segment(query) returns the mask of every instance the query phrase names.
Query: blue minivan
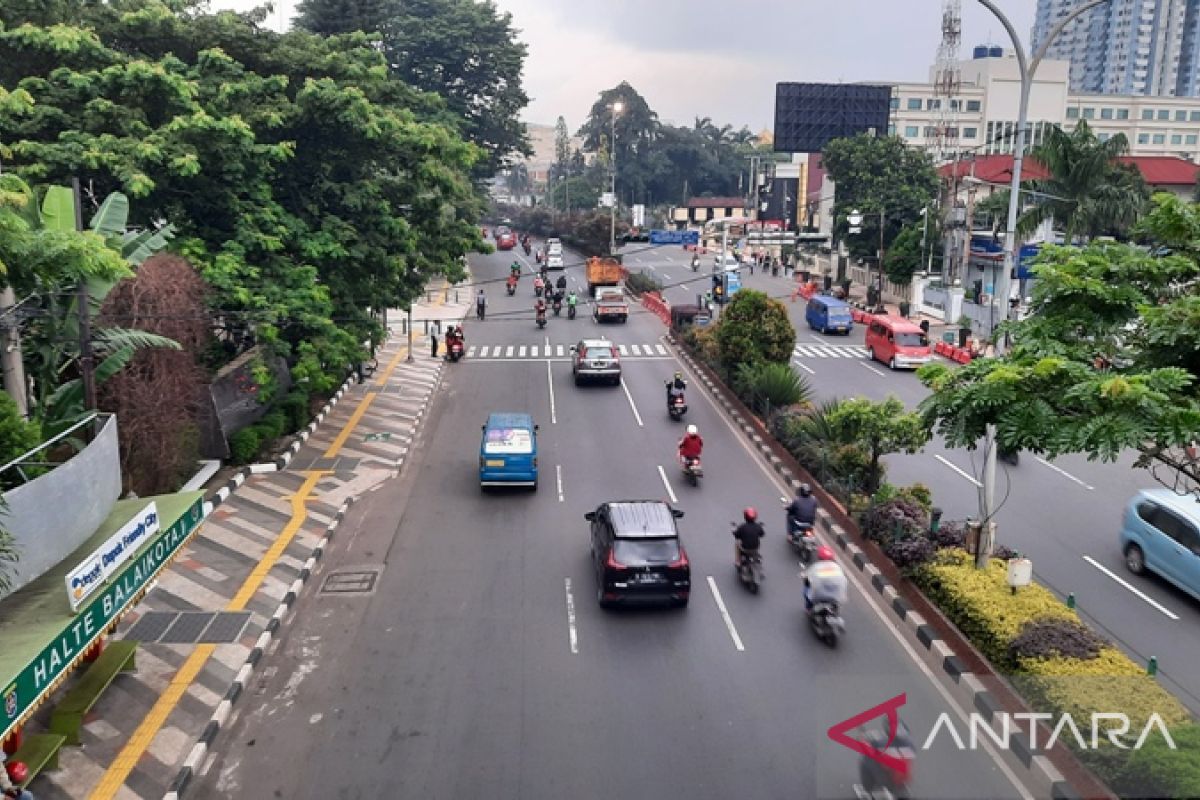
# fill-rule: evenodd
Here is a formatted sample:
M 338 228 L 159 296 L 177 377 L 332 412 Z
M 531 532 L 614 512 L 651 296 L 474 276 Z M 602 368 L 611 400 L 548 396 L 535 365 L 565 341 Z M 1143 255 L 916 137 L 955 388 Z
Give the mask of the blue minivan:
M 847 334 L 851 332 L 853 325 L 850 305 L 844 301 L 827 295 L 816 295 L 808 300 L 806 311 L 806 323 L 813 329 L 825 334 L 836 332 Z
M 1142 490 L 1129 503 L 1126 509 L 1120 535 L 1120 541 L 1127 568 L 1136 575 L 1148 570 L 1153 571 L 1193 597 L 1200 599 L 1200 501 L 1194 494 L 1180 495 L 1166 488 Z
M 534 424 L 531 414 L 498 412 L 490 414 L 486 423 L 482 427 L 483 432 L 479 458 L 479 471 L 481 490 L 503 486 L 526 486 L 536 490 L 538 481 L 537 436 L 538 426 Z

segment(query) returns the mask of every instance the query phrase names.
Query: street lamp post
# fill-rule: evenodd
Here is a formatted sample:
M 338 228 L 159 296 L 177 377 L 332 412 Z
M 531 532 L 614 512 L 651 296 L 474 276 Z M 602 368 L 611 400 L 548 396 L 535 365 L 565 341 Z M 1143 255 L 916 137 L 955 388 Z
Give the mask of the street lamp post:
M 994 291 L 992 301 L 992 327 L 995 327 L 995 304 L 998 297 L 1007 317 L 1008 311 L 1011 276 L 1019 253 L 1016 231 L 1020 188 L 1025 147 L 1028 110 L 1033 77 L 1049 47 L 1068 24 L 1085 12 L 1110 1 L 1106 0 L 1091 0 L 1075 8 L 1053 28 L 1029 61 L 1014 26 L 992 0 L 979 0 L 1000 22 L 1010 37 L 1015 51 L 1021 80 L 1017 126 L 1005 239 L 1004 266 Z M 994 537 L 995 481 L 997 454 L 996 429 L 994 424 L 989 424 L 986 429 L 984 480 L 980 492 L 981 529 L 976 554 L 976 566 L 986 567 Z M 999 339 L 995 344 L 996 355 L 1001 355 L 1006 347 L 1005 340 Z
M 610 254 L 615 255 L 615 214 L 617 202 L 615 190 L 616 167 L 615 162 L 615 125 L 617 116 L 623 109 L 623 103 L 618 100 L 610 104 L 611 113 L 611 125 L 609 151 L 610 171 L 610 193 L 611 197 L 610 214 Z

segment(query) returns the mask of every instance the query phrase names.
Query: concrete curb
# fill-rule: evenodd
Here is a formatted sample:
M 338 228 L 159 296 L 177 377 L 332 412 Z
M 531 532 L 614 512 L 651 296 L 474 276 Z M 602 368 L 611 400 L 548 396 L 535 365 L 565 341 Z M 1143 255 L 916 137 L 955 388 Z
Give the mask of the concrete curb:
M 300 573 L 282 600 L 202 732 L 197 743 L 193 747 L 163 800 L 178 800 L 199 771 L 208 752 L 221 728 L 229 719 L 233 706 L 245 691 L 252 673 L 281 626 L 284 618 L 315 569 L 350 506 L 355 502 L 354 498 L 348 498 L 339 509 L 327 528 L 324 536 L 311 553 Z
M 818 511 L 818 527 L 843 552 L 846 561 L 859 571 L 900 622 L 914 649 L 968 712 L 977 712 L 989 719 L 1001 706 L 976 675 L 963 669 L 963 662 L 921 615 L 913 611 L 877 567 L 870 562 L 865 552 L 855 544 L 845 530 L 823 509 Z M 1036 797 L 1074 800 L 1082 797 L 1045 756 L 1032 750 L 1025 735 L 1013 734 L 1011 749 L 1000 750 L 1006 763 Z M 680 358 L 691 368 L 721 407 L 794 491 L 800 483 L 753 427 L 725 396 L 725 390 L 699 368 L 691 354 L 679 346 L 671 336 L 667 336 Z

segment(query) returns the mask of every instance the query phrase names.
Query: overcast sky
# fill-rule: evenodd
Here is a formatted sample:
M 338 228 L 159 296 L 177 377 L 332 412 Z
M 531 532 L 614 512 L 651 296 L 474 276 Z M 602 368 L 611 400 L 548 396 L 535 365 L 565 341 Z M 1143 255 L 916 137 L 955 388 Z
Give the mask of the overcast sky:
M 574 132 L 601 91 L 627 79 L 666 123 L 691 125 L 695 117 L 710 117 L 719 124 L 747 125 L 756 131 L 772 127 L 775 84 L 781 82 L 925 81 L 940 42 L 942 0 L 769 0 L 755 4 L 708 0 L 497 0 L 498 7 L 511 13 L 520 37 L 529 47 L 523 84 L 532 100 L 522 118 L 527 122 L 552 124 L 560 113 Z M 975 0 L 963 0 L 962 58 L 969 58 L 972 46 L 988 42 L 1011 46 L 1001 24 Z M 1023 40 L 1027 43 L 1037 0 L 998 0 Z M 276 0 L 269 24 L 280 31 L 290 24 L 297 0 Z M 213 7 L 245 9 L 264 4 L 259 0 L 212 0 Z

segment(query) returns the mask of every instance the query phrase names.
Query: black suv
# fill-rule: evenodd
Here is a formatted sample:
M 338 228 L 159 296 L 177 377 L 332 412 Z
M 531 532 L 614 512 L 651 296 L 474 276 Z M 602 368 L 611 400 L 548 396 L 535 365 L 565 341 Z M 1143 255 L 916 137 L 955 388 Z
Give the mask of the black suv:
M 690 592 L 690 566 L 686 552 L 681 544 L 675 522 L 683 513 L 664 502 L 653 500 L 608 501 L 585 515 L 591 526 L 591 553 L 597 580 L 597 601 L 604 608 L 623 602 L 664 602 L 681 607 L 687 605 Z

